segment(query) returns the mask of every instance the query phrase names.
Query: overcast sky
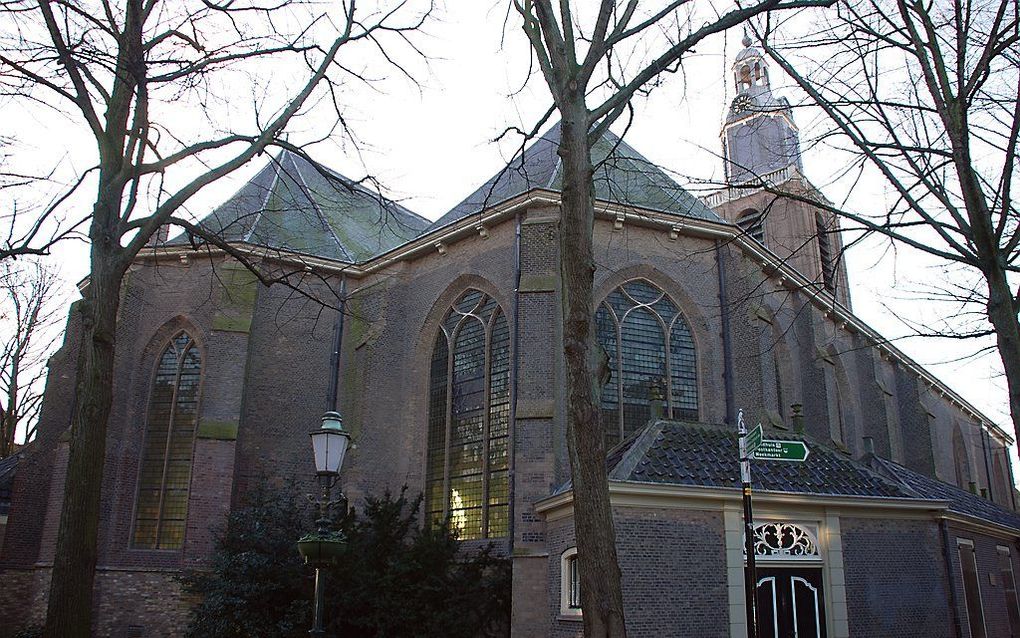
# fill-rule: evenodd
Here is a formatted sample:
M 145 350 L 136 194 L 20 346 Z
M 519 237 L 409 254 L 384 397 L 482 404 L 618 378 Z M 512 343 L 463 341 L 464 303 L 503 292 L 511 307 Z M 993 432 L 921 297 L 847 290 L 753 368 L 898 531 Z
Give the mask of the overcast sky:
M 355 179 L 369 172 L 381 179 L 389 194 L 425 217 L 436 219 L 497 171 L 510 157 L 520 140 L 513 138 L 499 146 L 491 141 L 508 126 L 531 126 L 551 103 L 539 77 L 527 83 L 528 53 L 522 33 L 515 29 L 504 32 L 505 2 L 450 2 L 440 22 L 432 23 L 424 47 L 431 59 L 428 69 L 418 69 L 421 87 L 397 80 L 386 83 L 384 93 L 370 92 L 352 85 L 345 99 L 345 118 L 363 142 L 358 155 L 348 143 L 326 142 L 310 148 L 313 158 Z M 685 59 L 681 73 L 671 76 L 647 98 L 638 99 L 636 119 L 625 140 L 654 163 L 692 180 L 720 180 L 722 173 L 719 134 L 722 118 L 732 92 L 729 65 L 740 47 L 740 32 L 732 32 L 699 46 L 697 53 Z M 946 311 L 913 302 L 911 290 L 932 277 L 932 262 L 902 250 L 894 253 L 878 240 L 864 242 L 846 255 L 854 307 L 859 317 L 890 338 L 907 332 L 886 308 L 914 318 Z M 958 361 L 978 345 L 927 339 L 898 340 L 896 344 L 1009 431 L 1005 386 L 996 354 L 974 360 Z M 37 153 L 34 160 L 39 166 L 61 154 L 65 165 L 87 165 L 74 146 L 90 142 L 75 136 L 74 128 L 57 125 L 52 118 L 34 113 L 19 113 L 12 118 L 21 126 L 45 127 L 47 131 L 36 131 L 40 146 L 21 150 L 21 158 Z M 804 164 L 808 178 L 836 202 L 845 196 L 843 183 L 829 184 L 841 161 L 821 149 L 805 149 Z M 189 204 L 190 214 L 200 217 L 229 195 L 262 165 L 260 160 L 207 190 Z M 87 273 L 87 260 L 84 246 L 68 244 L 57 250 L 63 276 L 75 282 Z M 850 204 L 868 208 L 881 207 L 887 195 L 881 181 L 869 180 L 856 187 Z M 794 115 L 806 138 L 816 113 L 799 109 Z M 297 140 L 321 124 L 313 119 L 300 122 L 292 137 Z M 776 69 L 772 70 L 774 89 L 797 100 Z

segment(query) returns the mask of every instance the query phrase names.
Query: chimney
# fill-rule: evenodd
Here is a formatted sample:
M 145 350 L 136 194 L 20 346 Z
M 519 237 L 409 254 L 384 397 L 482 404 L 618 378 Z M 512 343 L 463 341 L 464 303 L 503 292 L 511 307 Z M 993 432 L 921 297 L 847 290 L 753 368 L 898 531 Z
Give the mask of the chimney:
M 865 454 L 869 454 L 874 455 L 875 453 L 874 445 L 874 441 L 873 437 L 869 436 L 863 436 L 863 445 Z
M 976 494 L 977 494 L 977 486 L 976 482 L 972 481 L 971 480 L 968 484 L 968 488 L 971 493 Z
M 791 419 L 793 424 L 794 432 L 803 435 L 805 431 L 804 418 L 802 411 L 803 406 L 799 403 L 795 403 L 791 405 L 792 411 L 792 415 Z

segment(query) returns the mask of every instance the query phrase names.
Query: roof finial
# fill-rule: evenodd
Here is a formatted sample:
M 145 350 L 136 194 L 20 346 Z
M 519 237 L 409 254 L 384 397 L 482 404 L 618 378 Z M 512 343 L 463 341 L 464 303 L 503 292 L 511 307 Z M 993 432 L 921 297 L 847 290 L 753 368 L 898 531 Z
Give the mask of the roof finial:
M 746 26 L 743 27 L 744 34 L 742 39 L 742 43 L 745 48 L 749 48 L 752 44 L 752 40 L 749 34 Z

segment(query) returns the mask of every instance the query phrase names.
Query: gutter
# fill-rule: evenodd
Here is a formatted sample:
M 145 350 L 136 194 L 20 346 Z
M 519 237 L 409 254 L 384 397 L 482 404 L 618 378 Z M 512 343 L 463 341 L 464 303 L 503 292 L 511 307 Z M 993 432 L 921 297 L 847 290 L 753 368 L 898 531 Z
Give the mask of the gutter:
M 755 498 L 757 502 L 786 506 L 839 506 L 856 508 L 909 510 L 934 514 L 948 509 L 949 501 L 943 500 L 916 498 L 833 495 L 825 494 L 755 490 Z M 609 484 L 611 500 L 620 500 L 629 497 L 643 497 L 658 501 L 670 501 L 698 499 L 719 502 L 739 502 L 741 498 L 740 488 L 735 487 L 699 486 L 615 481 L 611 480 Z M 573 502 L 572 489 L 541 499 L 535 503 L 535 512 L 545 513 L 571 506 Z
M 718 278 L 718 297 L 720 311 L 724 370 L 723 374 L 725 398 L 726 423 L 731 425 L 736 423 L 737 418 L 736 413 L 735 399 L 734 374 L 732 358 L 732 350 L 726 281 L 726 274 L 725 263 L 720 241 L 714 241 Z
M 518 395 L 519 360 L 519 323 L 520 319 L 519 302 L 521 275 L 521 224 L 523 211 L 517 213 L 515 226 L 514 267 L 514 283 L 512 307 L 513 317 L 513 327 L 511 348 L 512 360 L 510 383 L 510 398 L 508 432 L 509 457 L 508 462 L 508 521 L 509 555 L 513 556 L 515 541 L 515 484 L 516 470 L 515 466 L 516 422 Z
M 341 370 L 341 353 L 344 324 L 344 317 L 346 313 L 346 277 L 341 275 L 339 294 L 340 300 L 339 310 L 334 327 L 334 331 L 330 367 L 331 372 L 328 385 L 326 410 L 339 412 L 338 395 L 339 378 Z
M 956 636 L 963 636 L 960 616 L 958 606 L 958 595 L 956 589 L 956 583 L 952 568 L 953 564 L 949 541 L 948 525 L 945 519 L 939 521 L 944 561 L 945 564 L 951 614 Z

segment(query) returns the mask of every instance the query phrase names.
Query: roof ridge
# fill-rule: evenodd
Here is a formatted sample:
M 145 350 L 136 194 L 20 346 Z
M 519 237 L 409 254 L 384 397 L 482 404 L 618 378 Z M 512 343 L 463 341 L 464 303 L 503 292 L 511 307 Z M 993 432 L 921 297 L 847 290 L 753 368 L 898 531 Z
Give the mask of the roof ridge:
M 609 479 L 618 478 L 624 481 L 644 455 L 647 449 L 658 437 L 662 432 L 664 420 L 660 418 L 656 418 L 645 425 L 631 440 L 628 448 L 614 467 L 609 472 Z
M 254 234 L 257 226 L 261 219 L 279 179 L 280 169 L 280 164 L 278 159 L 272 159 L 266 167 L 273 167 L 274 175 L 262 204 L 255 216 L 255 220 L 243 238 L 243 241 L 250 242 L 251 238 Z
M 312 161 L 313 167 L 318 170 L 320 168 L 328 173 L 335 179 L 344 183 L 345 186 L 373 200 L 378 201 L 381 206 L 386 207 L 390 205 L 398 207 L 400 211 L 411 215 L 426 223 L 431 225 L 432 221 L 407 207 L 395 200 L 388 198 L 380 191 L 374 191 L 364 186 L 361 180 L 354 180 L 333 169 L 318 162 Z
M 293 153 L 288 153 L 297 174 L 300 179 L 300 186 L 305 196 L 309 201 L 326 230 L 346 258 L 350 261 L 354 261 L 353 257 L 340 241 L 332 227 L 328 222 L 320 207 L 312 195 L 310 190 Z

